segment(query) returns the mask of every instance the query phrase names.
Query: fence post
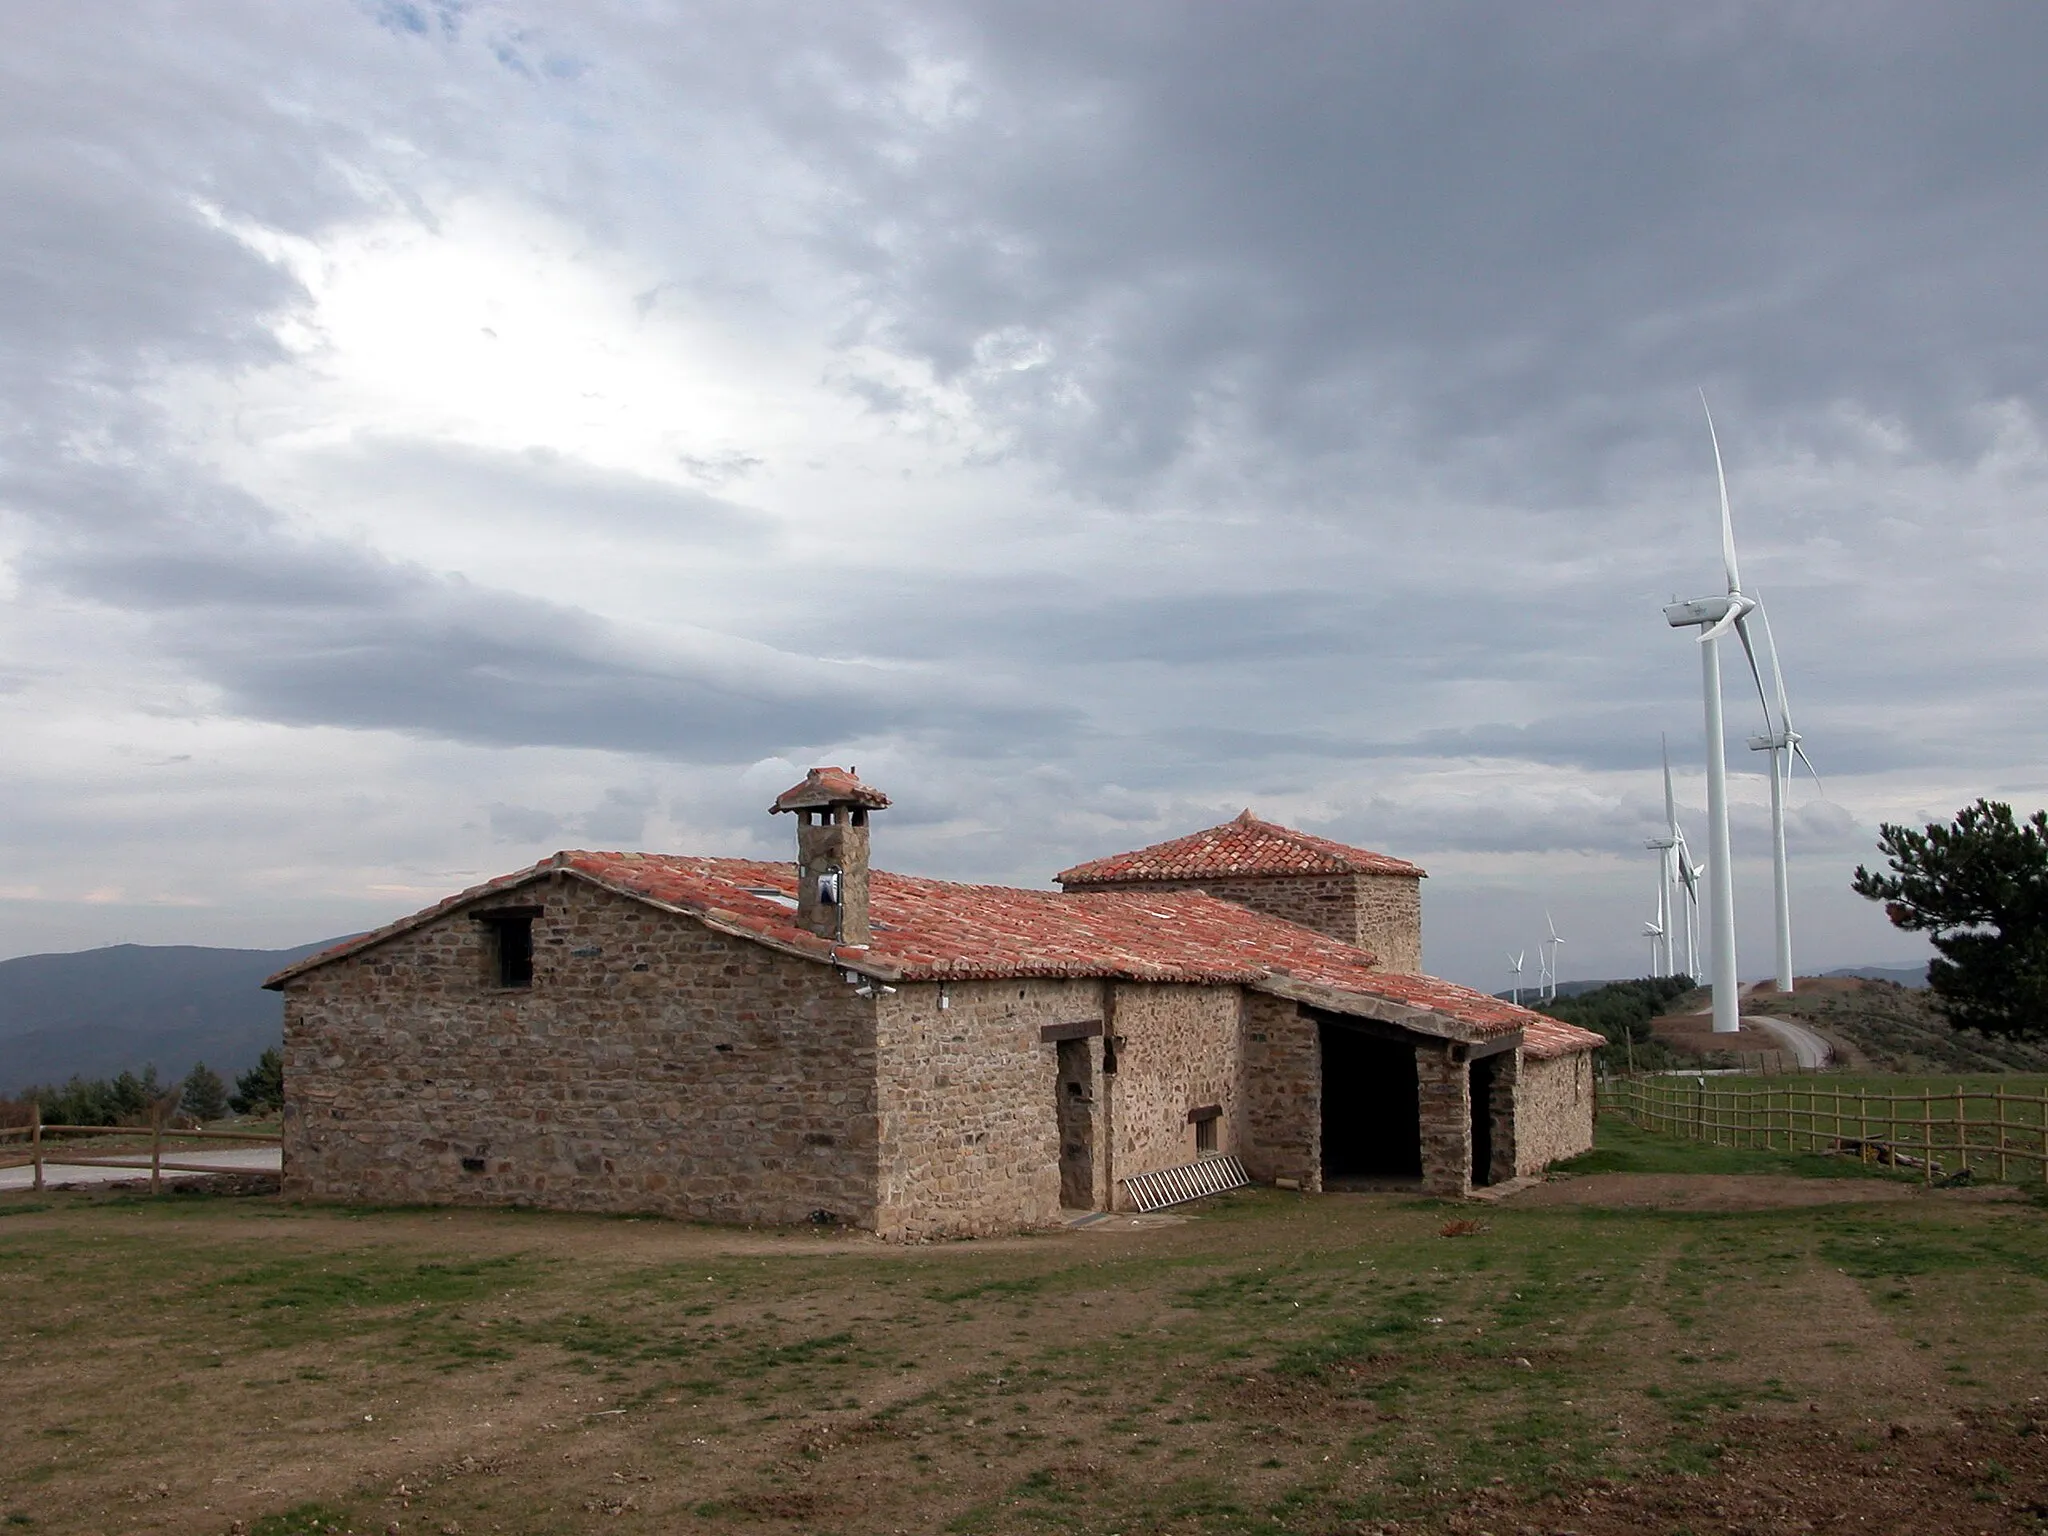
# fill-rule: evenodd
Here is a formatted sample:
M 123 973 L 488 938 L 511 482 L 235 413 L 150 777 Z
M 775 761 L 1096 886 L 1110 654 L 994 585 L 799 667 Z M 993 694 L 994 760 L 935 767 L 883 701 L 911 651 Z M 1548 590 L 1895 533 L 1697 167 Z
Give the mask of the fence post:
M 33 1190 L 40 1191 L 44 1189 L 45 1181 L 42 1148 L 42 1123 L 39 1098 L 31 1104 L 31 1143 L 33 1170 Z
M 1923 1146 L 1923 1184 L 1931 1186 L 1933 1178 L 1933 1158 L 1931 1094 L 1923 1094 L 1922 1100 Z
M 152 1114 L 152 1132 L 150 1178 L 150 1190 L 153 1195 L 159 1194 L 161 1185 L 161 1159 L 164 1116 L 160 1113 Z
M 2006 1118 L 2003 1087 L 2001 1083 L 1994 1086 L 1994 1110 L 1996 1117 L 1997 1177 L 2000 1183 L 2006 1182 L 2008 1170 Z
M 1958 1164 L 1960 1169 L 1967 1173 L 1969 1169 L 1969 1161 L 1966 1128 L 1966 1103 L 1962 1084 L 1957 1084 L 1955 1091 L 1955 1112 L 1958 1146 Z

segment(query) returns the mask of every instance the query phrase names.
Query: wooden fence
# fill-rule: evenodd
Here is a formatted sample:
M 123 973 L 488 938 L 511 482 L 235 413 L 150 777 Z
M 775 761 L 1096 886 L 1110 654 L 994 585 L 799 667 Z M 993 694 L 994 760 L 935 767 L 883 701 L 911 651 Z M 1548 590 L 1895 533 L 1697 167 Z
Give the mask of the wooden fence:
M 1602 1113 L 1617 1115 L 1646 1130 L 1721 1146 L 1800 1152 L 1845 1152 L 1873 1162 L 1918 1169 L 1927 1182 L 1964 1175 L 2007 1182 L 2016 1177 L 2048 1180 L 2048 1095 L 1957 1088 L 1951 1092 L 1873 1092 L 1867 1087 L 1814 1081 L 1763 1085 L 1705 1078 L 1613 1077 L 1600 1082 L 1598 1103 Z
M 195 1149 L 177 1145 L 189 1140 L 256 1143 L 281 1147 L 282 1139 L 279 1133 L 214 1129 L 179 1129 L 158 1119 L 148 1126 L 88 1126 L 44 1124 L 37 1108 L 28 1126 L 0 1127 L 0 1168 L 34 1166 L 33 1189 L 44 1189 L 46 1167 L 106 1167 L 148 1171 L 151 1193 L 161 1192 L 163 1173 L 246 1173 L 251 1169 L 188 1161 L 185 1154 L 204 1155 L 204 1146 Z M 120 1147 L 105 1153 L 75 1153 L 61 1149 L 61 1143 L 73 1137 L 121 1137 L 137 1143 L 147 1137 L 147 1146 Z

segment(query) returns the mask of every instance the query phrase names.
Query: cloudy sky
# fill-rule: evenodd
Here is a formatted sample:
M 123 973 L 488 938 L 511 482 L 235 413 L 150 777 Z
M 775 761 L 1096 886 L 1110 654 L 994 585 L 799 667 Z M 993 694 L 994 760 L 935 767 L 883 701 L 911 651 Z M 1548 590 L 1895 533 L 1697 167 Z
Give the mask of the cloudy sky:
M 563 846 L 780 854 L 766 802 L 811 762 L 851 762 L 898 801 L 877 827 L 877 861 L 903 871 L 1038 884 L 1067 863 L 1205 826 L 1242 808 L 1425 863 L 1431 969 L 1492 989 L 1555 912 L 1568 976 L 1642 971 L 1662 731 L 1697 840 L 1705 830 L 1697 647 L 1658 608 L 1721 584 L 1703 390 L 1717 412 L 1748 582 L 1769 601 L 1799 724 L 1825 779 L 1797 786 L 1790 815 L 1802 970 L 1923 954 L 1846 888 L 1882 820 L 1943 818 L 1979 794 L 2043 803 L 2048 471 L 2048 10 L 2002 5 L 866 4 L 168 3 L 12 10 L 0 40 L 0 955 L 129 941 L 286 945 L 370 925 Z M 1766 784 L 1743 740 L 1758 720 L 1731 677 L 1729 713 L 1744 975 L 1769 970 Z

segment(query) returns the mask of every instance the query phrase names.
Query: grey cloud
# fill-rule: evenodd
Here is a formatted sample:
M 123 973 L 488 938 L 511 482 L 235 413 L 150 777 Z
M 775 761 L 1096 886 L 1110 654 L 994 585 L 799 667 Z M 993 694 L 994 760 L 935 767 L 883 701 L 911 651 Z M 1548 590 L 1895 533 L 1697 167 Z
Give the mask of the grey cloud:
M 528 522 L 620 539 L 658 535 L 663 542 L 731 546 L 764 543 L 767 526 L 758 513 L 700 490 L 587 463 L 542 446 L 514 453 L 419 439 L 371 438 L 309 456 L 322 480 L 351 496 L 387 500 L 446 513 L 453 511 L 487 515 L 502 523 Z M 746 466 L 702 461 L 690 466 L 699 476 L 729 476 Z
M 1326 4 L 1270 15 L 1156 3 L 1121 8 L 972 6 L 923 12 L 898 35 L 895 59 L 860 56 L 873 89 L 786 105 L 785 119 L 858 195 L 829 230 L 840 256 L 866 275 L 874 330 L 980 396 L 1035 452 L 1090 489 L 1158 474 L 1208 433 L 1278 464 L 1378 439 L 1425 458 L 1443 480 L 1482 475 L 1525 500 L 1603 492 L 1603 470 L 1707 380 L 1761 413 L 1810 424 L 1844 394 L 1908 416 L 1936 446 L 1967 454 L 1978 434 L 1963 409 L 1984 398 L 2042 399 L 2039 326 L 2014 323 L 2014 294 L 2039 318 L 2030 263 L 2048 212 L 2016 190 L 2042 180 L 2048 113 L 2030 65 L 2048 41 L 2048 18 L 2014 7 L 1836 12 L 1714 5 L 1676 17 L 1605 4 L 1511 12 L 1471 5 L 1411 13 Z M 969 61 L 969 109 L 921 122 L 891 92 L 933 53 Z M 1042 339 L 1051 359 L 1040 368 L 981 368 L 975 341 L 1013 331 Z
M 487 808 L 488 824 L 492 836 L 500 840 L 521 843 L 538 843 L 555 837 L 563 828 L 562 818 L 553 812 L 533 807 L 511 804 L 493 804 Z

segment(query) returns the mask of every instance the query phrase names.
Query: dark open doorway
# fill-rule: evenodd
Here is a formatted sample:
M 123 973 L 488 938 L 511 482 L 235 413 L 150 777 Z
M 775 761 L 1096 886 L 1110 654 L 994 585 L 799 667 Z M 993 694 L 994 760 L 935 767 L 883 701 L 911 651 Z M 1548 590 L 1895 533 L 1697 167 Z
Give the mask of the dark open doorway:
M 1095 1208 L 1094 1179 L 1095 1108 L 1089 1042 L 1086 1038 L 1057 1041 L 1056 1114 L 1060 1148 L 1060 1201 L 1063 1208 L 1079 1210 Z
M 1489 1056 L 1472 1062 L 1470 1066 L 1471 1182 L 1475 1187 L 1492 1183 L 1493 1142 L 1493 1102 L 1497 1056 Z
M 1378 1038 L 1340 1023 L 1324 1022 L 1320 1028 L 1322 1067 L 1322 1159 L 1325 1184 L 1342 1179 L 1405 1179 L 1421 1177 L 1420 1118 L 1415 1048 L 1397 1041 Z

